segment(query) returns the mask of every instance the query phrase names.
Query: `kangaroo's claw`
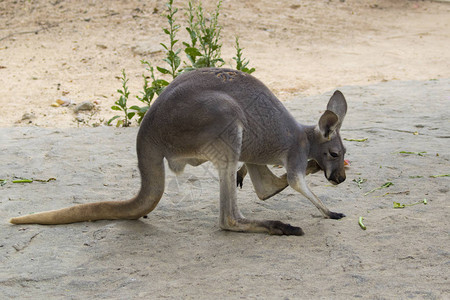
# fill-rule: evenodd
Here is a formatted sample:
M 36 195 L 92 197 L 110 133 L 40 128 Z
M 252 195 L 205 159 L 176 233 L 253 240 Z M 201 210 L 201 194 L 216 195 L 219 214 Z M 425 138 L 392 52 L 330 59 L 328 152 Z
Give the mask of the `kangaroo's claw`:
M 342 213 L 330 212 L 329 217 L 331 219 L 342 219 L 342 218 L 346 217 L 345 214 Z
M 274 235 L 291 235 L 300 236 L 304 235 L 304 234 L 303 230 L 299 227 L 292 226 L 289 224 L 284 223 L 280 221 L 267 221 L 267 226 L 269 230 L 269 234 Z

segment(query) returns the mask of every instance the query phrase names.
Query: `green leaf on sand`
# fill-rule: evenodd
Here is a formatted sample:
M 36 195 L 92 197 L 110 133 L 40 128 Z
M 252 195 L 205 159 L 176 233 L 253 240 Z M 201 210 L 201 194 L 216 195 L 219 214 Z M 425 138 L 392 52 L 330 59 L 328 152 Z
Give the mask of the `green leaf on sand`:
M 396 202 L 393 202 L 393 208 L 404 208 L 410 206 L 419 205 L 417 204 L 422 204 L 426 205 L 427 203 L 427 199 L 422 199 L 424 200 L 415 203 L 409 204 L 404 204 Z
M 360 142 L 364 142 L 368 140 L 368 138 L 356 139 L 348 138 L 344 138 L 344 140 L 349 141 Z
M 365 193 L 364 196 L 365 196 L 375 191 L 380 189 L 389 187 L 393 185 L 395 185 L 391 182 L 386 182 L 386 183 L 379 187 L 373 189 Z
M 363 218 L 364 217 L 360 216 L 358 222 L 359 226 L 364 230 L 365 230 L 367 229 L 365 225 L 363 223 Z

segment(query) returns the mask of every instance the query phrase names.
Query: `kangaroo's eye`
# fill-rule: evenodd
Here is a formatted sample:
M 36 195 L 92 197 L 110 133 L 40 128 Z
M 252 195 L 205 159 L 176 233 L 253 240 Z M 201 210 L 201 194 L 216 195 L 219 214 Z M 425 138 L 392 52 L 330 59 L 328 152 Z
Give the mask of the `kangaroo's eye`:
M 339 156 L 338 153 L 334 152 L 330 152 L 330 155 L 335 158 Z

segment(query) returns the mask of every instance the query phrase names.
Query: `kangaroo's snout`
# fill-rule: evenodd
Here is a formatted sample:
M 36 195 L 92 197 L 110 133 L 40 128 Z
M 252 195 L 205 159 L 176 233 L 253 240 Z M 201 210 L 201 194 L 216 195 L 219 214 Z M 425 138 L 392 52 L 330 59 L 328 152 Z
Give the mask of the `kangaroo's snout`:
M 330 176 L 327 178 L 333 185 L 337 185 L 345 181 L 346 180 L 346 176 L 345 171 L 340 171 L 342 172 L 336 171 L 334 172 L 332 172 Z

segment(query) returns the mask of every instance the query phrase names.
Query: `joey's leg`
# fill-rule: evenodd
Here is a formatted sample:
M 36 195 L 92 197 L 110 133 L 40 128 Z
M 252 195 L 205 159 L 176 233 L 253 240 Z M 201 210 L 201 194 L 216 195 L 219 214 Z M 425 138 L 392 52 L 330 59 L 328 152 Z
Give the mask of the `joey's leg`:
M 202 159 L 190 158 L 191 159 L 187 159 L 186 161 L 189 165 L 194 166 L 198 166 L 206 162 L 207 160 Z
M 254 187 L 257 195 L 261 200 L 265 200 L 280 192 L 285 189 L 288 185 L 287 179 L 285 174 L 280 177 L 273 174 L 266 165 L 246 164 L 249 173 Z
M 245 163 L 237 172 L 237 184 L 241 189 L 243 185 L 243 181 L 247 173 L 247 168 Z M 308 163 L 306 171 L 306 175 L 312 174 L 317 172 L 321 170 L 320 166 L 319 166 L 315 160 L 309 160 Z M 287 179 L 287 175 L 283 174 L 282 176 L 278 178 L 283 180 L 283 184 L 288 185 Z M 268 198 L 270 197 L 263 199 L 264 200 Z M 271 172 L 270 170 L 267 171 Z M 274 195 L 277 193 L 273 194 Z
M 293 172 L 288 172 L 288 177 L 287 175 L 288 181 L 290 186 L 311 201 L 319 210 L 325 218 L 336 219 L 340 219 L 346 216 L 341 213 L 331 212 L 322 202 L 309 188 L 306 182 L 305 177 L 301 173 Z
M 241 168 L 237 171 L 237 186 L 241 188 L 242 189 L 244 179 L 247 174 L 247 169 L 246 164 L 243 164 Z

